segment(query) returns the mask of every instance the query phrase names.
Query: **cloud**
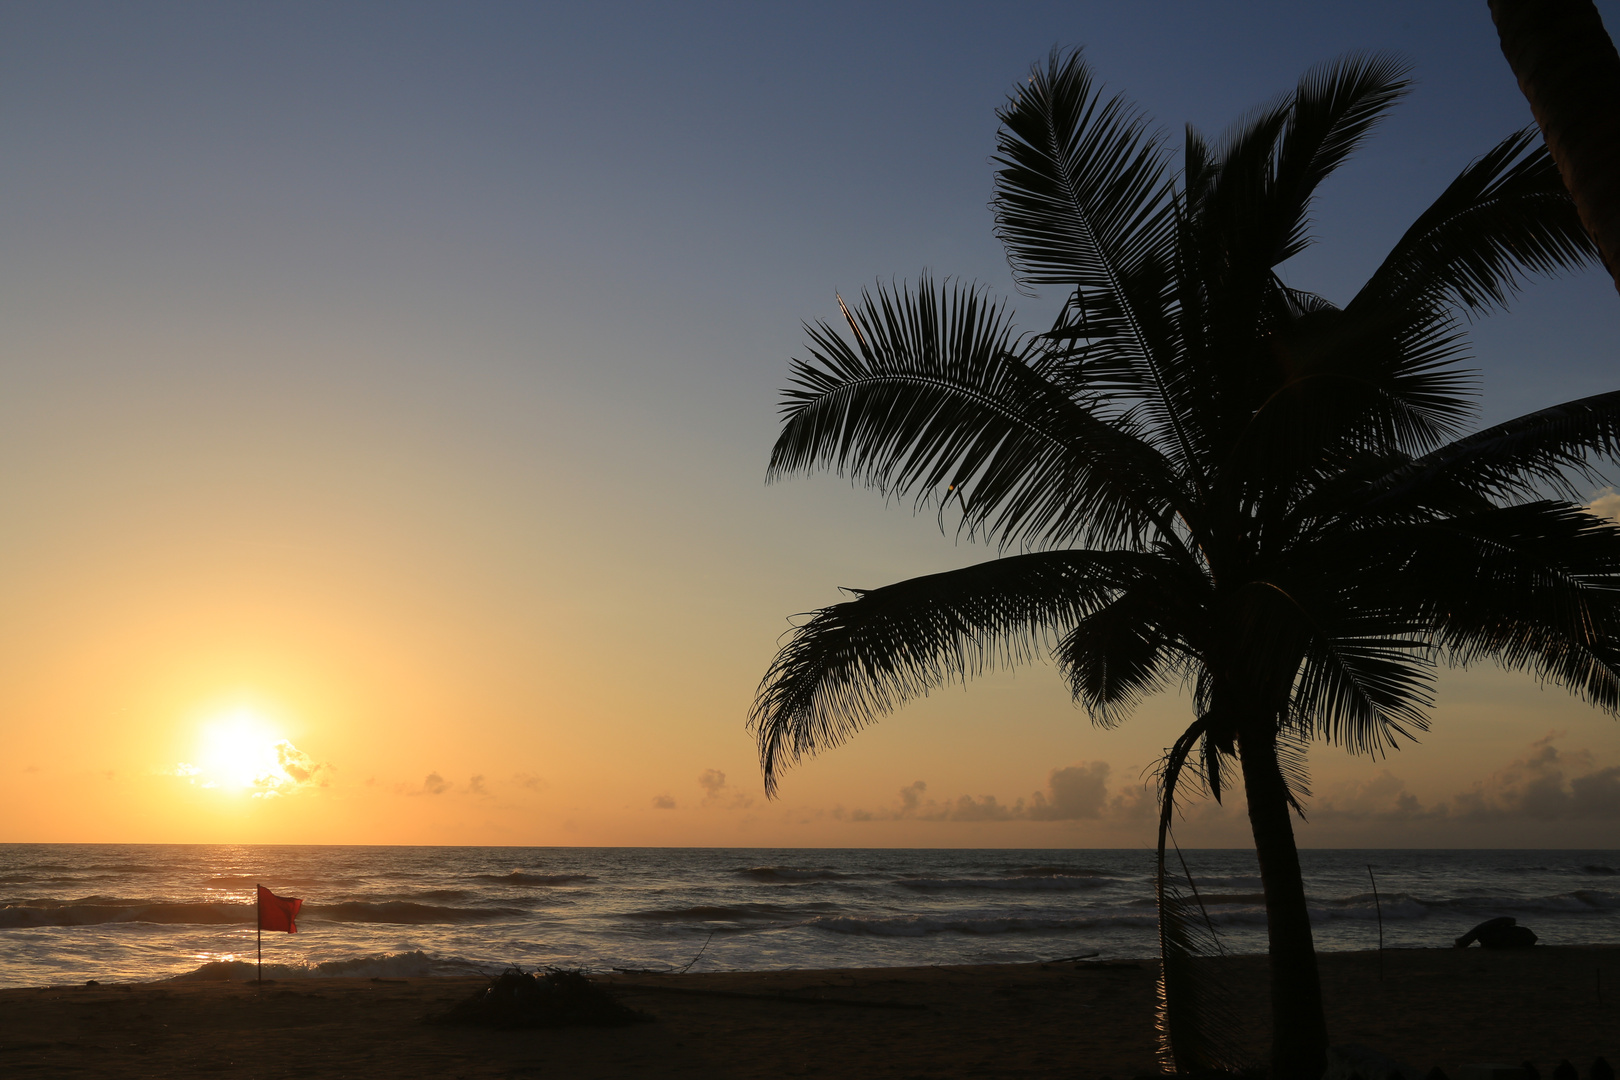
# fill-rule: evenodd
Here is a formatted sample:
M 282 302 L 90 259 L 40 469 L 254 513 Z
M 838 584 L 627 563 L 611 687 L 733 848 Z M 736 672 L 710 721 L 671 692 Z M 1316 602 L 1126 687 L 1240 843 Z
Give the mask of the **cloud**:
M 995 796 L 989 795 L 976 798 L 968 795 L 961 795 L 953 802 L 945 802 L 941 808 L 921 815 L 926 820 L 940 820 L 974 822 L 987 821 L 1004 821 L 1027 816 L 1022 798 L 1013 806 L 1006 806 L 999 803 Z
M 436 796 L 441 795 L 450 790 L 451 784 L 435 771 L 426 775 L 422 784 L 419 788 L 408 787 L 402 784 L 395 789 L 398 793 L 410 796 Z
M 1554 743 L 1564 733 L 1554 732 L 1533 743 L 1520 757 L 1452 799 L 1458 813 L 1467 818 L 1490 820 L 1521 818 L 1543 821 L 1584 820 L 1620 820 L 1620 767 L 1598 768 L 1589 750 L 1561 751 Z
M 1588 505 L 1588 509 L 1596 515 L 1620 521 L 1620 495 L 1611 487 L 1600 490 Z
M 1523 834 L 1525 829 L 1602 831 L 1620 822 L 1620 766 L 1599 761 L 1589 750 L 1561 748 L 1563 733 L 1553 732 L 1530 744 L 1512 760 L 1483 779 L 1447 797 L 1415 794 L 1401 777 L 1386 768 L 1362 779 L 1336 784 L 1306 805 L 1308 823 L 1356 837 L 1360 845 L 1392 826 L 1406 826 L 1431 838 L 1454 834 L 1476 842 Z M 894 802 L 883 808 L 817 811 L 806 817 L 861 822 L 925 821 L 959 823 L 1034 822 L 1095 822 L 1104 827 L 1136 833 L 1154 827 L 1159 799 L 1152 783 L 1119 783 L 1108 761 L 1080 762 L 1050 770 L 1044 789 L 1006 803 L 994 795 L 931 797 L 928 784 L 919 779 L 898 789 Z M 1247 839 L 1241 791 L 1220 803 L 1194 799 L 1183 806 L 1187 824 L 1224 844 Z
M 932 821 L 998 821 L 1027 816 L 1023 799 L 1012 806 L 1003 805 L 992 795 L 977 797 L 962 795 L 953 800 L 923 799 L 927 789 L 926 781 L 919 780 L 900 789 L 897 808 L 874 812 L 857 809 L 849 815 L 856 821 L 895 820 L 910 819 Z
M 332 768 L 329 764 L 317 762 L 286 739 L 274 745 L 278 767 L 254 778 L 254 798 L 271 799 L 289 796 L 310 788 L 325 788 L 329 785 Z
M 1021 798 L 1010 804 L 1001 803 L 995 795 L 965 796 L 941 800 L 926 798 L 927 784 L 921 779 L 900 789 L 896 807 L 878 811 L 854 810 L 848 816 L 855 821 L 911 820 L 965 822 L 986 822 L 1020 820 L 1043 821 L 1070 821 L 1108 817 L 1139 818 L 1140 796 L 1122 793 L 1109 800 L 1108 789 L 1109 766 L 1107 762 L 1082 762 L 1051 770 L 1045 790 L 1034 792 L 1027 801 Z
M 676 809 L 676 800 L 670 795 L 666 793 L 655 796 L 652 800 L 652 804 L 655 809 L 668 810 L 672 810 Z
M 487 785 L 487 777 L 482 774 L 472 775 L 464 786 L 457 787 L 436 770 L 425 776 L 420 786 L 413 786 L 403 783 L 395 785 L 394 792 L 398 794 L 412 797 L 425 796 L 440 796 L 448 794 L 479 796 L 487 796 L 491 794 Z M 375 783 L 374 779 L 366 781 L 368 785 Z
M 307 789 L 328 787 L 333 767 L 328 763 L 319 762 L 287 740 L 282 740 L 272 746 L 276 762 L 272 766 L 267 760 L 257 765 L 262 770 L 248 780 L 232 777 L 227 780 L 215 775 L 205 775 L 205 769 L 191 762 L 181 762 L 160 774 L 185 779 L 191 784 L 206 789 L 218 788 L 221 784 L 251 788 L 254 799 L 272 799 L 290 796 Z
M 1314 822 L 1359 822 L 1404 823 L 1447 817 L 1448 811 L 1444 803 L 1424 808 L 1417 796 L 1406 789 L 1405 782 L 1386 768 L 1368 779 L 1339 785 L 1331 791 L 1323 793 L 1315 806 L 1307 806 L 1307 820 Z
M 292 783 L 294 788 L 310 786 L 325 787 L 329 785 L 329 777 L 332 770 L 331 764 L 318 762 L 286 740 L 277 743 L 275 748 L 281 771 Z M 276 785 L 278 790 L 286 785 Z
M 1102 817 L 1107 803 L 1107 781 L 1110 769 L 1108 762 L 1081 763 L 1051 771 L 1048 780 L 1049 798 L 1039 791 L 1033 794 L 1028 816 L 1032 820 L 1063 820 L 1096 819 Z
M 513 782 L 523 788 L 535 791 L 543 790 L 547 785 L 546 781 L 538 775 L 522 772 L 513 774 Z
M 1556 744 L 1563 732 L 1552 732 L 1534 742 L 1512 760 L 1466 790 L 1425 805 L 1388 768 L 1360 783 L 1343 785 L 1322 798 L 1318 806 L 1310 810 L 1309 820 L 1321 822 L 1361 822 L 1391 824 L 1445 821 L 1470 823 L 1620 821 L 1620 765 L 1599 768 L 1590 750 L 1563 751 Z
M 754 802 L 753 797 L 729 786 L 724 771 L 710 768 L 705 770 L 698 778 L 698 785 L 704 792 L 700 805 L 707 807 L 719 806 L 730 809 L 745 809 L 752 806 Z

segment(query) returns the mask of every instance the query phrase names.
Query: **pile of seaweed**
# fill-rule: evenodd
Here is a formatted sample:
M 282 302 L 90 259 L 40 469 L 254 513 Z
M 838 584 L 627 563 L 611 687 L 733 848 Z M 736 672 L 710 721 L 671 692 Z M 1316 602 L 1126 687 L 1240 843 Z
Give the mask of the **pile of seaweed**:
M 541 972 L 525 972 L 515 965 L 435 1019 L 437 1023 L 507 1029 L 589 1026 L 621 1026 L 653 1020 L 652 1016 L 623 1005 L 607 990 L 591 982 L 581 970 L 547 968 Z

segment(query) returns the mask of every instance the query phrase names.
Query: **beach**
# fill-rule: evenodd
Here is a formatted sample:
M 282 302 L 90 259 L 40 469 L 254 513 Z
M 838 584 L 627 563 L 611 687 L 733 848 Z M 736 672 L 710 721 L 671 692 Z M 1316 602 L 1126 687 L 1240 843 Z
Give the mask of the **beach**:
M 595 977 L 628 1004 L 657 1018 L 631 1027 L 510 1031 L 449 1027 L 427 1021 L 487 982 L 477 977 L 293 979 L 266 983 L 186 981 L 0 990 L 0 1072 L 9 1077 L 510 1077 L 552 1075 L 587 1077 L 1018 1077 L 1127 1078 L 1154 1072 L 1154 961 L 1105 960 L 1061 963 L 675 974 L 606 973 Z M 1473 1062 L 1531 1060 L 1547 1075 L 1561 1058 L 1571 1058 L 1584 1072 L 1594 1055 L 1620 1060 L 1620 947 L 1539 947 L 1520 951 L 1411 949 L 1323 954 L 1320 959 L 1332 1041 L 1365 1044 L 1416 1067 L 1416 1075 Z M 1257 1061 L 1265 1056 L 1266 958 L 1246 955 L 1214 961 L 1249 1023 L 1244 1039 Z

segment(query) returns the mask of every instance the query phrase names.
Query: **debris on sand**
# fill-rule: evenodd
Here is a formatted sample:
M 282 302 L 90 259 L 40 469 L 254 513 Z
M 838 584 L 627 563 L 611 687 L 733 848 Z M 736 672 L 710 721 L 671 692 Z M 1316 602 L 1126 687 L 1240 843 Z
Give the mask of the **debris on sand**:
M 525 972 L 515 965 L 435 1019 L 437 1023 L 507 1029 L 595 1026 L 621 1026 L 654 1020 L 652 1016 L 623 1005 L 607 990 L 591 982 L 582 971 L 548 968 L 539 973 Z

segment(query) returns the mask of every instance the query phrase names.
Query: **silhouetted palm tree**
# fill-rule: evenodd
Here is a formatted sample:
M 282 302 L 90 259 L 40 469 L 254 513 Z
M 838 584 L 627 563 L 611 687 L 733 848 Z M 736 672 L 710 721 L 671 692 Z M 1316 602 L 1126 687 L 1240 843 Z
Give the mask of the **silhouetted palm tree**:
M 1196 719 L 1170 756 L 1166 798 L 1188 753 L 1201 749 L 1201 777 L 1218 799 L 1238 766 L 1264 882 L 1271 955 L 1274 1077 L 1319 1075 L 1327 1043 L 1311 931 L 1289 812 L 1298 801 L 1287 751 L 1313 738 L 1375 752 L 1425 727 L 1435 663 L 1492 661 L 1569 688 L 1611 712 L 1620 704 L 1620 529 L 1584 511 L 1571 478 L 1590 479 L 1589 458 L 1620 450 L 1620 392 L 1575 401 L 1459 438 L 1474 409 L 1457 313 L 1502 306 L 1525 274 L 1588 262 L 1593 249 L 1546 153 L 1521 131 L 1469 165 L 1410 229 L 1346 307 L 1286 285 L 1275 268 L 1308 245 L 1312 195 L 1405 89 L 1400 67 L 1386 58 L 1351 58 L 1307 74 L 1294 93 L 1213 144 L 1188 131 L 1179 177 L 1169 175 L 1162 146 L 1126 101 L 1104 97 L 1078 55 L 1053 55 L 1000 111 L 996 227 L 1020 284 L 1063 286 L 1070 299 L 1051 332 L 1019 337 L 1003 308 L 969 287 L 880 288 L 843 312 L 848 338 L 823 322 L 809 328 L 811 360 L 796 361 L 770 475 L 829 467 L 891 495 L 961 513 L 960 529 L 1015 554 L 854 594 L 798 626 L 762 681 L 752 716 L 768 791 L 788 764 L 844 740 L 879 715 L 936 686 L 1049 651 L 1077 700 L 1101 726 L 1117 725 L 1138 701 L 1179 679 L 1191 689 Z M 1175 1048 L 1184 1065 L 1199 1062 L 1197 1048 Z

